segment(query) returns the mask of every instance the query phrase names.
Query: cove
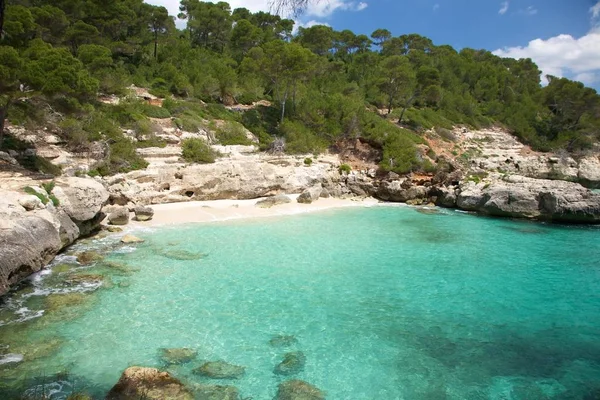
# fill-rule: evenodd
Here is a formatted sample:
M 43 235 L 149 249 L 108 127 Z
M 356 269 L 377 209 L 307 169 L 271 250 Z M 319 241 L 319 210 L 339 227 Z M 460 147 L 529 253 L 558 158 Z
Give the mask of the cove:
M 45 391 L 53 399 L 65 399 L 70 392 L 83 390 L 101 400 L 127 366 L 136 365 L 162 368 L 188 383 L 235 385 L 243 398 L 274 399 L 279 382 L 292 378 L 302 379 L 322 389 L 328 399 L 588 399 L 600 397 L 600 244 L 598 227 L 553 225 L 486 218 L 444 210 L 386 206 L 335 210 L 306 215 L 166 227 L 134 232 L 146 242 L 135 247 L 118 245 L 116 236 L 79 243 L 54 262 L 53 267 L 3 298 L 0 313 L 0 398 L 16 398 Z M 212 379 L 193 372 L 205 362 L 222 360 L 246 369 L 238 379 Z M 185 363 L 167 365 L 161 355 L 162 348 L 193 348 L 196 357 Z M 303 353 L 303 366 L 289 376 L 275 372 L 286 353 Z M 83 267 L 75 263 L 75 254 L 92 249 L 106 257 Z

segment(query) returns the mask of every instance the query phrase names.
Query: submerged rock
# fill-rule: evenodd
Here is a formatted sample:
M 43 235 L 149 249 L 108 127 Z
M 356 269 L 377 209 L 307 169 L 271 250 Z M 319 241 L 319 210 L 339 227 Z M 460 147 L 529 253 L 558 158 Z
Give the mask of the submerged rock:
M 194 373 L 211 378 L 216 379 L 237 379 L 244 375 L 245 371 L 245 367 L 232 364 L 228 363 L 224 361 L 215 361 L 211 362 L 207 362 L 202 365 L 194 370 Z
M 121 238 L 121 242 L 125 244 L 130 244 L 143 243 L 144 241 L 144 240 L 135 236 L 131 235 L 126 235 Z
M 97 274 L 72 274 L 66 278 L 65 282 L 71 285 L 90 284 L 99 284 L 103 282 L 105 278 L 101 275 Z
M 207 255 L 205 253 L 197 252 L 192 252 L 184 250 L 166 250 L 159 253 L 164 257 L 169 258 L 175 260 L 183 261 L 187 261 L 198 260 L 206 257 Z
M 197 385 L 194 391 L 196 400 L 240 400 L 240 395 L 239 390 L 235 387 L 231 386 L 211 385 Z
M 274 371 L 275 374 L 284 375 L 291 375 L 296 374 L 300 372 L 304 369 L 305 363 L 306 358 L 303 352 L 299 351 L 295 352 L 285 353 L 282 363 L 281 361 L 275 368 Z
M 103 259 L 103 256 L 96 252 L 92 251 L 84 251 L 86 252 L 79 253 L 76 257 L 78 262 L 83 265 L 88 265 L 101 260 Z
M 124 371 L 116 385 L 111 389 L 106 397 L 106 400 L 132 400 L 136 399 L 155 400 L 193 400 L 194 397 L 191 391 L 181 382 L 166 372 L 162 372 L 154 368 L 147 368 L 134 366 L 128 368 Z
M 78 306 L 86 302 L 88 296 L 84 294 L 80 293 L 67 293 L 65 294 L 51 294 L 47 296 L 45 300 L 46 308 L 48 312 L 54 312 L 59 310 L 63 308 L 66 308 Z
M 137 206 L 134 210 L 135 214 L 135 219 L 138 221 L 147 221 L 152 219 L 154 214 L 154 210 L 152 208 L 148 207 L 141 206 Z
M 161 348 L 160 351 L 160 358 L 163 363 L 168 364 L 183 364 L 191 361 L 197 357 L 197 351 L 193 349 L 187 348 Z
M 273 206 L 284 204 L 291 203 L 291 199 L 288 196 L 284 195 L 277 195 L 275 196 L 269 197 L 258 201 L 256 204 L 257 207 L 264 208 L 269 208 Z
M 106 229 L 107 231 L 113 233 L 118 233 L 123 231 L 123 228 L 122 228 L 115 226 L 110 225 L 106 227 Z
M 295 336 L 291 335 L 276 335 L 269 340 L 269 344 L 274 347 L 289 347 L 294 345 L 298 343 L 298 341 Z
M 275 400 L 324 400 L 325 396 L 323 392 L 314 386 L 304 381 L 298 380 L 290 380 L 280 384 L 278 390 Z

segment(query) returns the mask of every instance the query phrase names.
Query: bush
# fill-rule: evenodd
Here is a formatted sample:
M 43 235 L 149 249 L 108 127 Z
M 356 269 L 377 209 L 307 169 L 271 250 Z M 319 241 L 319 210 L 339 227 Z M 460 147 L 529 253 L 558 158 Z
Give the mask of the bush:
M 51 182 L 43 183 L 42 182 L 42 186 L 47 193 L 50 194 L 51 194 L 56 184 L 54 181 L 49 181 Z
M 222 145 L 251 145 L 252 141 L 246 136 L 246 131 L 244 127 L 240 123 L 234 122 L 228 122 L 216 130 L 216 137 Z
M 46 205 L 47 204 L 49 200 L 48 197 L 41 193 L 40 193 L 31 187 L 28 186 L 23 189 L 23 190 L 25 193 L 36 196 L 42 203 L 42 204 Z
M 201 139 L 195 138 L 184 139 L 181 143 L 182 147 L 182 156 L 186 161 L 194 163 L 214 163 L 217 155 L 210 147 L 210 146 Z
M 322 152 L 327 146 L 324 140 L 313 133 L 301 123 L 293 121 L 285 121 L 281 126 L 281 130 L 286 139 L 286 152 L 292 154 L 308 154 L 306 153 L 318 154 Z
M 171 114 L 169 110 L 165 108 L 149 104 L 145 104 L 142 106 L 142 110 L 145 116 L 153 118 L 163 119 L 170 118 Z
M 350 173 L 352 169 L 350 165 L 346 164 L 343 164 L 339 166 L 338 170 L 340 174 L 347 173 L 345 174 L 349 174 Z
M 313 162 L 312 158 L 305 158 L 304 160 L 304 164 L 307 166 L 311 166 Z

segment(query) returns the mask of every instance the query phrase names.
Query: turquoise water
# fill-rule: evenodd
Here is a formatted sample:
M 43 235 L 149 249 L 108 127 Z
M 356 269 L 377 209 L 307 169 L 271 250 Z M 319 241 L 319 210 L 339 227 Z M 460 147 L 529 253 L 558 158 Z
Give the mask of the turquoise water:
M 319 387 L 332 399 L 600 399 L 600 229 L 593 227 L 568 227 L 479 217 L 442 210 L 429 215 L 409 207 L 378 207 L 336 210 L 307 215 L 172 227 L 135 232 L 147 241 L 136 249 L 116 247 L 110 238 L 77 247 L 109 248 L 109 260 L 121 262 L 133 268 L 129 273 L 111 275 L 112 284 L 94 291 L 78 315 L 44 323 L 52 314 L 0 327 L 0 342 L 10 354 L 9 332 L 37 340 L 61 340 L 55 351 L 39 360 L 0 364 L 0 381 L 13 388 L 25 378 L 22 389 L 40 384 L 39 375 L 46 376 L 43 384 L 56 390 L 52 398 L 61 398 L 75 384 L 101 399 L 128 365 L 161 366 L 159 348 L 187 347 L 198 350 L 198 360 L 168 369 L 187 382 L 232 384 L 239 388 L 244 398 L 273 399 L 279 383 L 287 378 L 272 373 L 286 351 L 303 351 L 307 361 L 303 371 L 293 376 Z M 46 287 L 61 288 L 58 272 L 41 278 L 3 302 L 6 314 L 19 308 L 22 315 L 36 317 Z M 213 381 L 191 373 L 204 360 L 222 360 L 247 367 L 245 376 L 238 380 Z M 268 340 L 280 334 L 296 336 L 298 343 L 288 348 L 272 347 Z M 97 287 L 89 284 L 76 290 L 93 290 Z M 67 371 L 71 379 L 53 375 Z

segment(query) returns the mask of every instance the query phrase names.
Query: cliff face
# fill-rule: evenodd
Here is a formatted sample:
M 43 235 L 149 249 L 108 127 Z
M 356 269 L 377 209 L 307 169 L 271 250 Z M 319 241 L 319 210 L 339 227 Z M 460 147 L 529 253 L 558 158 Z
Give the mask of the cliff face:
M 87 235 L 97 228 L 104 217 L 101 208 L 107 202 L 109 195 L 102 184 L 92 179 L 74 178 L 60 178 L 50 192 L 38 185 L 42 182 L 27 178 L 13 178 L 4 180 L 3 187 L 0 191 L 0 295 L 6 293 L 12 285 L 44 267 L 63 248 L 69 245 L 81 236 Z M 22 190 L 28 186 L 30 192 L 36 191 L 37 195 L 27 194 Z

